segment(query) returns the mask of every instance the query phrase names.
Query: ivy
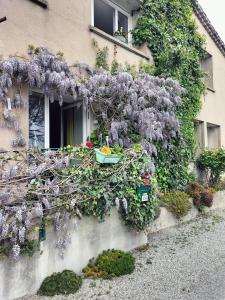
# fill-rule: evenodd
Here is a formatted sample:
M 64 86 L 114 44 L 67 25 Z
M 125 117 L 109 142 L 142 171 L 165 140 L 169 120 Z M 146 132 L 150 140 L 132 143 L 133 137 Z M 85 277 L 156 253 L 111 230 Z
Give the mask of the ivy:
M 135 45 L 140 45 L 146 42 L 152 52 L 155 64 L 155 74 L 173 78 L 178 80 L 183 87 L 188 91 L 183 97 L 183 101 L 178 113 L 180 124 L 181 135 L 166 150 L 159 144 L 158 146 L 157 173 L 159 184 L 162 189 L 171 189 L 183 186 L 189 181 L 188 167 L 190 160 L 194 158 L 195 148 L 194 119 L 198 116 L 201 106 L 200 98 L 204 90 L 203 75 L 201 69 L 200 62 L 204 54 L 204 40 L 197 30 L 197 27 L 193 18 L 192 0 L 145 0 L 143 4 L 143 9 L 142 14 L 139 18 L 136 27 L 133 31 L 133 37 Z

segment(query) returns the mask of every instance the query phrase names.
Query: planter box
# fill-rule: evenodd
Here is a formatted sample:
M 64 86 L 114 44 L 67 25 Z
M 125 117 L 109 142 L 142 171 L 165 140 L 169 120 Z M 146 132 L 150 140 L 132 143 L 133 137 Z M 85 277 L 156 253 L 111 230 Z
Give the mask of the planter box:
M 121 156 L 115 154 L 109 155 L 106 154 L 101 152 L 101 151 L 97 149 L 95 150 L 96 156 L 97 163 L 98 162 L 102 164 L 115 164 L 119 162 L 122 158 Z
M 126 38 L 122 35 L 115 35 L 114 37 L 122 42 L 126 43 L 127 45 L 128 42 Z

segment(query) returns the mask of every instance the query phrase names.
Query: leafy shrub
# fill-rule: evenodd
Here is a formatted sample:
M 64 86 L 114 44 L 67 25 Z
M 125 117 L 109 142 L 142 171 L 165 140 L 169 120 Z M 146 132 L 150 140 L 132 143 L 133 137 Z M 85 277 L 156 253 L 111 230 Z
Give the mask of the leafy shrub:
M 193 198 L 193 202 L 195 206 L 199 209 L 203 206 L 211 207 L 213 203 L 213 195 L 214 191 L 212 188 L 206 187 L 197 182 L 190 183 L 186 190 L 189 195 Z
M 217 185 L 221 179 L 221 175 L 225 172 L 225 149 L 221 148 L 220 149 L 212 150 L 207 150 L 202 153 L 198 159 L 197 162 L 198 167 L 206 173 L 206 176 L 210 185 Z
M 65 295 L 72 294 L 73 294 L 81 287 L 82 283 L 82 278 L 76 275 L 73 271 L 65 270 L 63 272 L 59 273 L 54 273 L 43 281 L 40 288 L 38 292 L 39 295 L 47 296 L 62 295 L 67 294 Z
M 123 275 L 130 274 L 134 271 L 135 267 L 135 258 L 130 253 L 112 249 L 112 250 L 103 251 L 102 254 L 99 255 L 96 260 L 92 258 L 86 268 L 82 269 L 85 277 L 99 278 L 110 279 L 114 277 L 118 277 Z
M 165 204 L 166 208 L 171 212 L 178 218 L 185 216 L 191 208 L 191 203 L 190 203 L 188 194 L 184 192 L 178 191 L 174 191 L 172 192 L 166 193 L 162 198 L 162 200 Z

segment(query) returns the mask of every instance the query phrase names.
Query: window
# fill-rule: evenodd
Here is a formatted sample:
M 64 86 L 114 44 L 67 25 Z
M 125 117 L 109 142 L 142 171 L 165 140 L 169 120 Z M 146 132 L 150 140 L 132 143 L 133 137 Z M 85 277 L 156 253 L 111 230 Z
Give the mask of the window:
M 44 148 L 45 146 L 45 102 L 44 95 L 39 93 L 33 92 L 32 92 L 29 98 L 29 146 L 32 147 Z
M 50 103 L 48 98 L 44 96 L 41 92 L 31 91 L 29 98 L 29 146 L 32 148 L 53 148 L 55 149 L 69 145 L 74 145 L 79 144 L 83 142 L 83 107 L 81 102 L 74 103 L 73 98 L 69 96 L 65 96 L 64 101 L 62 108 L 57 100 L 52 103 Z
M 205 56 L 202 61 L 201 64 L 202 71 L 205 73 L 205 84 L 207 88 L 214 90 L 213 75 L 213 62 L 212 55 L 207 52 L 205 52 Z
M 115 13 L 115 9 L 103 1 L 101 0 L 94 0 L 94 26 L 98 28 L 111 35 L 115 34 L 114 33 L 114 29 Z
M 129 19 L 130 15 L 114 4 L 107 0 L 93 0 L 94 2 L 94 26 L 110 35 L 114 35 L 114 33 L 118 31 L 122 31 L 123 35 L 127 37 L 130 30 L 131 29 L 129 23 L 130 23 Z
M 205 147 L 204 138 L 204 122 L 202 121 L 198 121 L 196 120 L 194 124 L 195 133 L 196 139 L 196 147 L 197 145 L 196 154 L 197 156 L 203 151 Z
M 123 32 L 127 34 L 128 34 L 129 31 L 128 26 L 128 17 L 119 11 L 118 12 L 118 30 Z
M 211 124 L 212 123 L 207 123 L 207 129 L 208 147 L 210 149 L 216 149 L 220 147 L 221 146 L 221 142 L 220 135 L 221 134 L 220 127 L 219 125 Z

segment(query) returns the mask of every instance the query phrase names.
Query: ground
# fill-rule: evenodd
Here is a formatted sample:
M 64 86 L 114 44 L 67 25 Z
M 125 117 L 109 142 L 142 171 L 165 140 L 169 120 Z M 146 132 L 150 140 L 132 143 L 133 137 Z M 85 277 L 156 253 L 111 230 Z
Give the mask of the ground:
M 65 296 L 57 296 L 52 298 L 33 296 L 23 298 L 23 300 L 85 300 L 89 299 L 100 300 L 123 300 L 127 299 L 138 300 L 184 300 L 188 299 L 195 300 L 225 300 L 225 211 L 218 211 L 203 215 L 188 223 L 179 225 L 179 227 L 167 229 L 149 236 L 149 248 L 136 250 L 134 254 L 136 258 L 136 269 L 133 274 L 109 281 L 97 280 L 85 280 L 81 290 L 75 295 Z

